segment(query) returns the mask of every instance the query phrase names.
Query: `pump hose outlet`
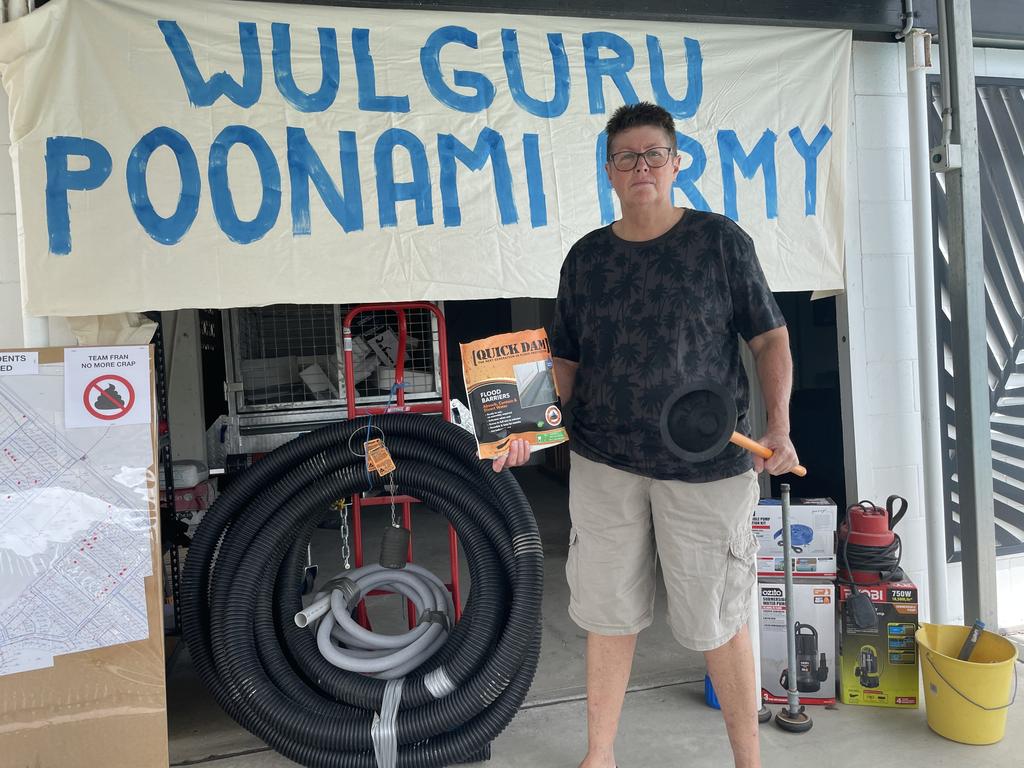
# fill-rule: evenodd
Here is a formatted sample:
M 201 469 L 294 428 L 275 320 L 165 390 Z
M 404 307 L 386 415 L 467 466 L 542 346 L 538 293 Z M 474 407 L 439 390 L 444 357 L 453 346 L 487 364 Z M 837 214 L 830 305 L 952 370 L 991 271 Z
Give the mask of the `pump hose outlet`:
M 394 414 L 371 417 L 373 437 L 380 428 L 399 469 L 403 492 L 415 496 L 452 523 L 463 546 L 472 585 L 463 615 L 442 646 L 399 683 L 338 668 L 323 658 L 312 630 L 297 625 L 308 542 L 319 520 L 334 501 L 384 486 L 383 481 L 349 445 L 360 445 L 371 430 L 370 417 L 342 421 L 307 434 L 270 453 L 236 478 L 209 510 L 197 530 L 183 569 L 181 587 L 183 635 L 195 668 L 223 710 L 285 757 L 310 768 L 376 768 L 385 730 L 394 768 L 431 768 L 461 762 L 481 752 L 509 724 L 523 702 L 535 674 L 540 649 L 543 552 L 536 521 L 521 489 L 509 472 L 496 473 L 477 457 L 474 438 L 458 427 L 426 416 Z

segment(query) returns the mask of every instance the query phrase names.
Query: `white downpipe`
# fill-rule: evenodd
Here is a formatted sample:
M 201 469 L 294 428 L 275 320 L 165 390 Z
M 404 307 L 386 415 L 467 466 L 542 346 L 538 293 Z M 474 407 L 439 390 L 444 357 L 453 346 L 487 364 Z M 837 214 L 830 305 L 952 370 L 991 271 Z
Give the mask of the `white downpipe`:
M 926 79 L 926 43 L 931 38 L 916 28 L 905 39 L 907 72 L 914 248 L 915 300 L 916 304 L 923 475 L 928 561 L 929 620 L 933 623 L 946 623 L 948 611 L 947 599 L 947 567 L 945 551 L 945 518 L 941 455 L 939 390 L 937 370 L 936 306 L 935 302 L 930 164 L 930 147 L 928 135 L 928 97 Z
M 39 317 L 27 315 L 23 310 L 22 314 L 23 328 L 23 343 L 26 348 L 42 348 L 50 346 L 49 322 L 47 316 Z

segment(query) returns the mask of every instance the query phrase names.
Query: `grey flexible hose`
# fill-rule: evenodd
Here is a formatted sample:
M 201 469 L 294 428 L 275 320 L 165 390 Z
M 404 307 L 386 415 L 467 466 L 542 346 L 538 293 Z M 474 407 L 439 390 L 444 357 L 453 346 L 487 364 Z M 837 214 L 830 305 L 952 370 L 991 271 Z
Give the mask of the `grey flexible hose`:
M 318 648 L 323 658 L 336 667 L 389 680 L 400 678 L 420 666 L 444 644 L 454 620 L 454 606 L 447 588 L 436 575 L 411 562 L 401 569 L 389 569 L 376 564 L 341 573 L 329 583 L 330 589 L 316 594 L 312 603 L 295 616 L 296 625 L 303 627 L 314 621 Z M 420 623 L 409 631 L 395 635 L 378 634 L 362 627 L 351 617 L 351 612 L 362 598 L 372 590 L 382 588 L 398 593 L 412 601 L 420 618 Z

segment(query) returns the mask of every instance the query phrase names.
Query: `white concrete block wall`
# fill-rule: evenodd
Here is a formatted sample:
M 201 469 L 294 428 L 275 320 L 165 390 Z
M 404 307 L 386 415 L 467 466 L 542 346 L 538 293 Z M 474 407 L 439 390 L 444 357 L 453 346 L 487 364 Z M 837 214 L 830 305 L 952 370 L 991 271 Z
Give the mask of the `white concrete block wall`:
M 904 542 L 903 565 L 909 576 L 922 587 L 922 603 L 927 604 L 927 550 L 925 541 L 920 439 L 920 418 L 916 394 L 916 322 L 913 301 L 911 206 L 908 175 L 909 159 L 909 135 L 905 77 L 897 44 L 854 43 L 852 131 L 847 145 L 857 174 L 848 180 L 847 211 L 855 215 L 847 223 L 847 344 L 841 345 L 850 357 L 850 383 L 844 394 L 847 416 L 853 416 L 854 482 L 850 495 L 880 504 L 893 492 L 908 498 L 909 511 L 899 529 Z
M 904 568 L 921 589 L 922 608 L 928 614 L 927 553 L 925 531 L 914 298 L 913 255 L 904 46 L 884 43 L 854 43 L 851 133 L 848 140 L 847 259 L 847 292 L 840 302 L 841 371 L 844 383 L 844 422 L 850 495 L 883 503 L 888 494 L 899 493 L 907 498 L 911 507 L 899 530 L 904 543 Z M 1024 555 L 998 558 L 999 622 L 1005 627 L 1024 625 Z M 978 49 L 974 58 L 977 75 L 1024 78 L 1024 51 Z M 950 621 L 963 621 L 961 570 L 958 564 L 948 567 Z M 938 48 L 932 50 L 937 73 Z

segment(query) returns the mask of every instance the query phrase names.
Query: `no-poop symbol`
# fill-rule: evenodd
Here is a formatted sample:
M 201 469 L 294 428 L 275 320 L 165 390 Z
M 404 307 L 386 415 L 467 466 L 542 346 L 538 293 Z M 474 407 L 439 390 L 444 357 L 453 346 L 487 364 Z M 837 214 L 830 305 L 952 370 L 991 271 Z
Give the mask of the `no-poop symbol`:
M 95 379 L 86 386 L 83 399 L 86 410 L 93 416 L 101 420 L 110 421 L 116 420 L 126 415 L 131 409 L 135 400 L 135 392 L 130 382 L 126 379 L 117 375 L 108 374 Z

